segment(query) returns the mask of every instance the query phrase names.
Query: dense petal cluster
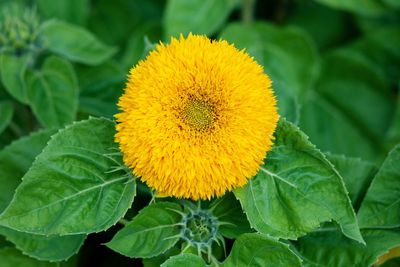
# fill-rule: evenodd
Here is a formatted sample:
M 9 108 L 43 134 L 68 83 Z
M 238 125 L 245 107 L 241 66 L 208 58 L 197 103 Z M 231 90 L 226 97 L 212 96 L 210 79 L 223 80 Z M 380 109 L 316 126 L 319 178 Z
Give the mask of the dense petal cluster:
M 140 177 L 142 181 L 162 195 L 194 199 L 209 199 L 214 196 L 221 196 L 227 191 L 245 185 L 249 179 L 256 174 L 272 144 L 273 134 L 279 117 L 277 113 L 276 102 L 271 86 L 271 81 L 260 66 L 246 53 L 237 49 L 225 41 L 213 41 L 204 36 L 190 35 L 186 38 L 172 39 L 170 44 L 159 44 L 146 59 L 131 69 L 125 91 L 118 102 L 121 112 L 115 116 L 118 121 L 116 139 L 122 152 L 125 164 L 133 169 L 134 174 Z

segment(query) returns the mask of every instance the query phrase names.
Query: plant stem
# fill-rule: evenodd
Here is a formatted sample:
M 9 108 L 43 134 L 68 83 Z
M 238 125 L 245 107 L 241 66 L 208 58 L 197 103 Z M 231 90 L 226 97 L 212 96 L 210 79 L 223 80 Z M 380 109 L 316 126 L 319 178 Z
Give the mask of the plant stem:
M 22 130 L 16 123 L 12 121 L 9 125 L 10 128 L 13 133 L 18 137 L 22 137 L 24 134 Z
M 117 222 L 125 226 L 130 222 L 126 219 L 122 218 Z
M 255 0 L 242 0 L 242 21 L 247 24 L 251 23 L 254 19 L 253 14 L 254 16 L 254 8 Z

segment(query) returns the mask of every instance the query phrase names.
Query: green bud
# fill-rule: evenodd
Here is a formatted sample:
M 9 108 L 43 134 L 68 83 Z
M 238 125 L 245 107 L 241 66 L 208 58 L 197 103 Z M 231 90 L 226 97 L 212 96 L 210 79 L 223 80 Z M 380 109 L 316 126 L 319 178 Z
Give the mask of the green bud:
M 32 9 L 25 9 L 18 5 L 13 3 L 3 8 L 3 10 L 0 14 L 0 44 L 3 50 L 4 49 L 15 53 L 19 53 L 30 50 L 39 50 L 38 43 L 37 44 L 38 36 L 39 22 L 38 18 L 36 14 L 36 10 Z

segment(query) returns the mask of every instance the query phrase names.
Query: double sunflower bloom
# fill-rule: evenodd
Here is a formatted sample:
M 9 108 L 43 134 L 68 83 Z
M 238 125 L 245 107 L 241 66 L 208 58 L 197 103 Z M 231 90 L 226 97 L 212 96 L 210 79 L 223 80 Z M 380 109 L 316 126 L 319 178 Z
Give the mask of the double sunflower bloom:
M 124 157 L 125 164 L 133 169 L 133 173 L 159 194 L 181 198 L 200 199 L 209 199 L 246 184 L 249 179 L 256 174 L 272 144 L 273 136 L 279 117 L 276 106 L 276 100 L 271 87 L 271 81 L 260 66 L 246 53 L 237 49 L 225 41 L 212 41 L 204 36 L 190 35 L 186 38 L 172 39 L 169 45 L 159 44 L 146 59 L 131 69 L 125 91 L 118 102 L 121 112 L 115 116 L 118 122 L 116 138 Z

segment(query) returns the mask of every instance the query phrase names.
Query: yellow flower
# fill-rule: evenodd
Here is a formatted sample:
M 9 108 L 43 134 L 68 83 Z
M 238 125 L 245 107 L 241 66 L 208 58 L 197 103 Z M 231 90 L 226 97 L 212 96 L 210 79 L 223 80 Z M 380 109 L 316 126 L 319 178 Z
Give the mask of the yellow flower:
M 126 88 L 118 103 L 121 113 L 117 114 L 117 129 L 116 140 L 120 146 L 125 164 L 133 169 L 134 174 L 161 195 L 194 199 L 209 199 L 246 184 L 249 178 L 255 175 L 272 145 L 273 133 L 279 118 L 270 80 L 261 67 L 247 54 L 224 41 L 211 41 L 205 36 L 190 35 L 186 38 L 172 39 L 169 45 L 159 44 L 153 52 L 130 71 Z

